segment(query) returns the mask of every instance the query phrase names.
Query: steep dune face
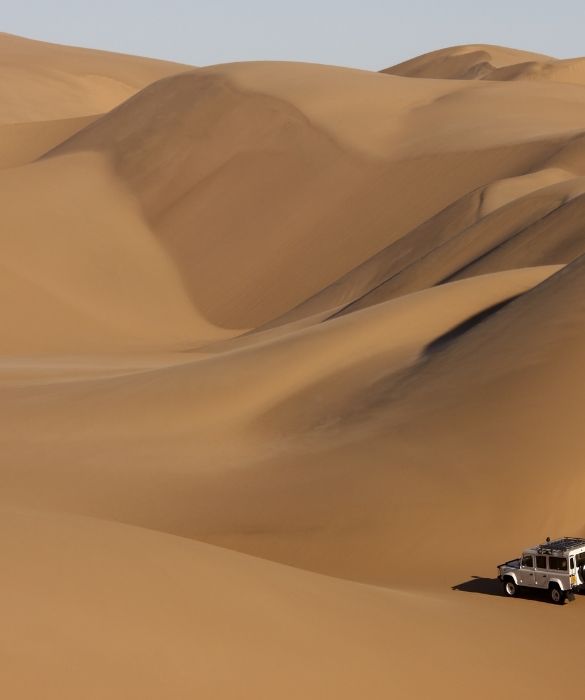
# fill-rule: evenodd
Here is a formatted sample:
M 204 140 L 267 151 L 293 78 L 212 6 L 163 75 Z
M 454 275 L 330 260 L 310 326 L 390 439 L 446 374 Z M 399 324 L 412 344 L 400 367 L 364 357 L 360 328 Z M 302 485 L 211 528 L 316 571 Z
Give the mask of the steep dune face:
M 582 421 L 585 273 L 585 93 L 564 80 L 524 80 L 525 74 L 564 76 L 562 61 L 497 47 L 471 46 L 435 52 L 397 67 L 397 76 L 297 63 L 243 63 L 192 70 L 135 58 L 44 45 L 1 35 L 7 99 L 0 112 L 0 204 L 0 447 L 0 535 L 4 560 L 0 672 L 11 697 L 77 698 L 91 692 L 114 698 L 213 697 L 491 697 L 503 687 L 541 699 L 565 689 L 555 675 L 529 684 L 534 664 L 562 662 L 580 642 L 584 610 L 580 600 L 565 610 L 531 600 L 501 599 L 493 566 L 548 535 L 585 535 Z M 530 627 L 557 630 L 552 649 L 532 635 L 510 654 L 501 632 Z M 429 674 L 420 674 L 420 656 L 432 660 Z
M 0 32 L 0 168 L 11 167 L 31 162 L 87 125 L 101 114 L 110 110 L 149 84 L 163 77 L 192 69 L 187 66 L 162 61 L 34 41 Z
M 560 60 L 540 54 L 514 50 L 503 47 L 486 45 L 463 45 L 431 52 L 383 70 L 382 73 L 417 78 L 452 79 L 459 80 L 493 80 L 498 81 L 537 80 L 581 84 L 585 84 L 585 59 L 580 58 Z

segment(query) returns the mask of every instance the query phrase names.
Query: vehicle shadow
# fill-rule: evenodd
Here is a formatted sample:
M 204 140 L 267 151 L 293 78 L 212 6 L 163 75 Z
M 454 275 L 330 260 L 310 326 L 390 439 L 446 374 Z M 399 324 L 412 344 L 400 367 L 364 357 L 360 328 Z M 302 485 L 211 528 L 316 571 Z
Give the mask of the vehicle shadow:
M 505 596 L 501 582 L 496 578 L 488 578 L 477 576 L 472 576 L 471 579 L 456 585 L 452 586 L 452 590 L 502 597 Z
M 468 580 L 452 587 L 452 590 L 501 597 L 505 597 L 502 583 L 496 578 L 489 578 L 473 576 Z M 548 600 L 546 591 L 535 589 L 523 588 L 518 592 L 517 597 L 530 600 L 543 601 Z

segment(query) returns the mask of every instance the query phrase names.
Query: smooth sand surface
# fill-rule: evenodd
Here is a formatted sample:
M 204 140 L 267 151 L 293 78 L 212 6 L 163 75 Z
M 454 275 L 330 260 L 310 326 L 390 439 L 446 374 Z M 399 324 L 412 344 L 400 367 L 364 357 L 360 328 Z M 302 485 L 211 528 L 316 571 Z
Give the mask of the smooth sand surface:
M 585 94 L 578 75 L 582 64 L 498 47 L 469 46 L 433 52 L 383 73 L 297 63 L 259 62 L 197 68 L 0 36 L 0 311 L 0 551 L 0 688 L 10 699 L 287 698 L 489 698 L 503 689 L 519 697 L 548 698 L 578 689 L 578 674 L 534 671 L 575 661 L 585 618 L 584 598 L 560 608 L 535 595 L 507 601 L 495 579 L 496 565 L 547 536 L 585 535 L 582 418 L 585 293 Z

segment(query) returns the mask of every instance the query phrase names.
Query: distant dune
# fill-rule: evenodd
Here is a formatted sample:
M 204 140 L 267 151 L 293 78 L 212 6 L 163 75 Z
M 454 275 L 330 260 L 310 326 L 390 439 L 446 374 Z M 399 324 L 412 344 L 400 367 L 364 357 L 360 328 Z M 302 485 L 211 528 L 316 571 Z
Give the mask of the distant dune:
M 380 73 L 301 63 L 253 62 L 194 68 L 147 59 L 58 46 L 0 34 L 0 310 L 0 534 L 3 556 L 0 639 L 2 688 L 9 698 L 355 698 L 488 698 L 505 691 L 537 699 L 576 691 L 571 674 L 534 674 L 534 668 L 564 663 L 579 645 L 585 608 L 581 599 L 562 609 L 532 597 L 513 601 L 502 598 L 494 566 L 548 535 L 585 535 L 582 421 L 585 273 L 585 98 L 582 62 L 474 44 L 432 52 Z M 555 629 L 551 645 L 525 629 Z
M 541 80 L 581 84 L 585 84 L 585 58 L 565 59 L 556 59 L 545 55 L 509 49 L 504 47 L 487 45 L 467 45 L 443 49 L 420 56 L 384 70 L 382 72 L 406 77 L 467 80 Z

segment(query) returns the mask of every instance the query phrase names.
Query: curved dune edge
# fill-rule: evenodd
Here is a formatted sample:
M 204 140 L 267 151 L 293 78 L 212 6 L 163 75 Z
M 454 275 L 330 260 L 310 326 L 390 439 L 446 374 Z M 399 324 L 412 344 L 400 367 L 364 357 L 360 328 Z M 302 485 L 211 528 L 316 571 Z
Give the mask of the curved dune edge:
M 450 280 L 517 268 L 543 265 L 570 260 L 585 251 L 585 245 L 574 213 L 584 205 L 585 179 L 563 169 L 553 167 L 494 182 L 470 193 L 449 206 L 282 316 L 274 319 L 254 331 L 258 332 L 292 323 L 307 323 L 312 316 L 342 315 Z M 550 228 L 555 228 L 556 235 L 550 236 Z
M 57 120 L 106 112 L 147 85 L 165 76 L 187 70 L 192 67 L 157 60 L 36 41 L 0 32 L 0 125 L 27 122 Z
M 47 152 L 96 120 L 101 115 L 91 115 L 50 121 L 32 122 L 26 122 L 14 124 L 0 124 L 0 168 L 6 168 L 24 165 L 33 161 Z

